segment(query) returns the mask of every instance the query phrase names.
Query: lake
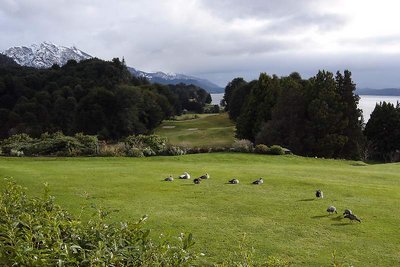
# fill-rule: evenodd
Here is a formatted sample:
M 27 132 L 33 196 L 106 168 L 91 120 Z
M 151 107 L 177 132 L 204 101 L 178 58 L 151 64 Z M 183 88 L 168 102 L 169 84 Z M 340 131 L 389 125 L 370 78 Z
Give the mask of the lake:
M 400 103 L 400 96 L 385 96 L 365 95 L 361 95 L 360 98 L 359 104 L 359 108 L 363 110 L 364 122 L 366 123 L 369 119 L 371 114 L 375 107 L 376 103 L 382 102 L 384 101 L 396 104 L 398 100 Z M 224 93 L 220 93 L 218 94 L 211 94 L 212 100 L 212 104 L 217 105 L 215 104 L 219 104 L 222 99 L 224 95 Z

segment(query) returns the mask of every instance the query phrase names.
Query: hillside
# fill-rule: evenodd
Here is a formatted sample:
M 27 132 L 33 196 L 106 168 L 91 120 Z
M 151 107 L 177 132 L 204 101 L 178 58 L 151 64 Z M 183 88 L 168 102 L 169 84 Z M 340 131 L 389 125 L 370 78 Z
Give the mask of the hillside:
M 203 147 L 207 148 L 212 147 L 216 147 L 231 146 L 234 141 L 234 134 L 235 128 L 232 122 L 228 118 L 227 114 L 209 114 L 197 115 L 189 114 L 178 118 L 178 120 L 165 120 L 155 131 L 156 134 L 167 137 L 171 144 L 186 147 Z
M 334 250 L 339 263 L 346 262 L 354 266 L 397 266 L 399 261 L 399 249 L 398 228 L 400 216 L 397 211 L 400 200 L 400 164 L 367 165 L 361 162 L 307 158 L 292 156 L 270 156 L 235 153 L 212 153 L 171 157 L 123 158 L 0 158 L 0 177 L 13 177 L 20 184 L 27 187 L 29 196 L 42 193 L 43 183 L 48 182 L 56 201 L 78 217 L 83 207 L 93 204 L 117 211 L 110 214 L 111 221 L 136 220 L 146 214 L 150 217 L 146 225 L 157 233 L 176 237 L 182 232 L 192 232 L 196 242 L 194 249 L 205 254 L 203 259 L 216 261 L 231 257 L 245 235 L 248 248 L 255 247 L 254 257 L 259 261 L 271 255 L 288 260 L 294 266 L 331 266 L 331 258 Z M 211 178 L 195 186 L 191 180 L 176 180 L 170 183 L 162 180 L 171 173 L 174 177 L 187 170 L 194 177 L 209 173 Z M 362 223 L 350 222 L 341 215 L 344 209 L 350 209 L 361 218 Z M 264 176 L 265 183 L 260 186 L 251 185 L 252 180 Z M 336 206 L 339 214 L 328 215 L 326 208 L 331 205 Z M 314 194 L 316 189 L 323 190 L 325 198 L 317 200 Z M 238 185 L 226 184 L 233 176 L 241 181 Z M 0 178 L 0 187 L 5 182 Z

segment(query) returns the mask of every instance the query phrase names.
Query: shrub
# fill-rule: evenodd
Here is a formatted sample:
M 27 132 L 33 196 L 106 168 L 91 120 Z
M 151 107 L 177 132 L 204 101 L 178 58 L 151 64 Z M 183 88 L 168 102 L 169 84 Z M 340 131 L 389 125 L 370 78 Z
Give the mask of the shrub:
M 269 147 L 263 144 L 259 144 L 255 146 L 255 148 L 254 152 L 260 154 L 268 154 L 269 150 Z
M 284 150 L 281 146 L 277 145 L 272 145 L 268 150 L 268 154 L 275 155 L 281 155 L 285 154 Z
M 14 155 L 15 151 L 19 151 L 23 153 L 26 149 L 30 147 L 33 140 L 29 135 L 25 134 L 16 134 L 6 139 L 1 142 L 1 147 L 2 153 L 6 154 L 7 155 L 11 155 L 11 151 L 13 150 Z
M 163 153 L 167 148 L 167 138 L 158 136 L 159 135 L 135 135 L 137 136 L 133 135 L 129 136 L 125 139 L 125 143 L 127 150 L 128 154 L 130 149 L 134 148 L 142 150 L 145 156 L 159 155 Z
M 7 266 L 192 266 L 198 255 L 191 251 L 194 242 L 191 234 L 187 235 L 181 234 L 178 239 L 171 240 L 164 238 L 156 244 L 149 236 L 150 230 L 143 228 L 146 216 L 134 223 L 130 222 L 108 223 L 106 219 L 110 212 L 93 206 L 95 212 L 88 221 L 81 221 L 70 214 L 54 203 L 54 198 L 49 195 L 48 187 L 45 185 L 45 192 L 41 198 L 28 198 L 21 187 L 12 182 L 7 182 L 0 197 L 0 266 Z
M 103 156 L 109 156 L 114 157 L 123 156 L 127 155 L 124 153 L 126 152 L 125 145 L 122 143 L 112 144 L 108 144 L 104 142 L 103 142 L 99 144 L 99 150 L 98 155 Z
M 96 136 L 93 136 L 78 134 L 73 137 L 63 135 L 60 131 L 52 134 L 46 133 L 42 134 L 39 139 L 34 139 L 25 134 L 14 135 L 4 140 L 1 144 L 1 148 L 4 154 L 12 156 L 30 155 L 48 155 L 65 156 L 88 155 L 93 155 L 98 153 L 98 141 Z
M 17 150 L 15 149 L 11 149 L 10 154 L 10 156 L 20 157 L 24 156 L 24 152 L 22 151 Z
M 253 151 L 253 144 L 251 141 L 244 139 L 240 139 L 242 140 L 235 140 L 234 145 L 233 143 L 232 151 L 237 152 L 241 152 L 248 153 Z
M 166 155 L 176 156 L 180 155 L 184 155 L 186 154 L 186 150 L 183 148 L 178 147 L 174 146 L 169 146 L 166 151 Z
M 143 152 L 140 148 L 137 148 L 133 147 L 135 148 L 130 148 L 126 150 L 126 152 L 127 156 L 134 157 L 144 157 L 144 153 Z

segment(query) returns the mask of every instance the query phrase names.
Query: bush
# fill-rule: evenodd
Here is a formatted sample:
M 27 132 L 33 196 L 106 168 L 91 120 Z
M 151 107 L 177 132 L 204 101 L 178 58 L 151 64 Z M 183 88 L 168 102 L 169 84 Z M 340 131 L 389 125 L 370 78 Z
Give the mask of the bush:
M 131 135 L 133 136 L 128 136 L 125 140 L 126 150 L 127 148 L 127 154 L 131 153 L 130 150 L 134 148 L 137 149 L 141 150 L 144 155 L 146 156 L 159 155 L 164 153 L 167 148 L 167 138 L 158 136 L 159 135 L 135 135 L 137 136 Z
M 284 150 L 281 146 L 277 145 L 275 145 L 271 146 L 268 150 L 268 153 L 266 154 L 277 155 L 281 155 L 285 154 Z
M 46 133 L 42 134 L 39 139 L 34 139 L 25 134 L 20 134 L 12 136 L 4 140 L 1 144 L 1 148 L 4 154 L 12 156 L 30 155 L 47 155 L 66 156 L 89 155 L 94 155 L 98 153 L 98 141 L 96 136 L 92 136 L 80 134 L 77 134 L 73 137 L 64 135 L 60 131 L 52 134 Z M 17 150 L 20 153 L 16 153 Z
M 105 142 L 103 142 L 99 144 L 99 151 L 98 155 L 103 156 L 110 156 L 112 157 L 125 156 L 126 149 L 124 144 L 122 143 L 112 144 L 108 144 Z
M 180 155 L 184 155 L 186 154 L 186 150 L 183 148 L 178 147 L 174 146 L 169 146 L 166 151 L 166 155 L 176 156 Z
M 143 152 L 140 148 L 130 148 L 126 150 L 126 155 L 132 157 L 143 157 L 145 156 Z
M 166 238 L 161 239 L 158 244 L 149 237 L 150 230 L 142 228 L 147 216 L 145 216 L 137 222 L 107 223 L 106 218 L 110 212 L 93 206 L 94 212 L 89 221 L 81 221 L 70 214 L 54 203 L 54 197 L 50 196 L 46 185 L 42 198 L 28 198 L 21 187 L 12 182 L 8 181 L 0 197 L 0 266 L 7 266 L 192 266 L 198 255 L 191 251 L 194 242 L 191 234 L 187 235 L 182 234 L 172 241 Z
M 240 152 L 249 153 L 253 151 L 253 144 L 251 141 L 244 139 L 240 139 L 242 140 L 235 140 L 234 145 L 233 143 L 232 151 L 236 152 Z
M 259 144 L 255 146 L 255 148 L 254 152 L 258 154 L 268 154 L 269 150 L 269 147 L 263 144 Z
M 32 145 L 33 140 L 29 135 L 25 134 L 16 134 L 2 141 L 0 145 L 1 145 L 1 149 L 3 154 L 8 155 L 14 156 L 16 155 L 11 155 L 13 150 L 13 154 L 15 154 L 15 151 L 23 152 Z

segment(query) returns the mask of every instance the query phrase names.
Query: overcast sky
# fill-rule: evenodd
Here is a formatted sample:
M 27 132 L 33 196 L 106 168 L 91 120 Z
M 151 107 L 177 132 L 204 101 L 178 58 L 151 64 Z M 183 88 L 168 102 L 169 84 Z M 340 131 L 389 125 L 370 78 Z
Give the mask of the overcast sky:
M 94 56 L 108 60 L 114 57 L 124 57 L 128 65 L 146 71 L 178 72 L 206 78 L 222 86 L 235 77 L 243 77 L 248 80 L 257 78 L 261 71 L 282 76 L 297 70 L 305 78 L 315 75 L 320 68 L 332 71 L 348 69 L 352 71 L 354 80 L 358 87 L 382 88 L 387 87 L 400 87 L 400 1 L 394 0 L 330 0 L 281 0 L 277 1 L 259 0 L 145 0 L 0 0 L 0 51 L 10 47 L 50 41 L 56 44 L 76 47 Z

